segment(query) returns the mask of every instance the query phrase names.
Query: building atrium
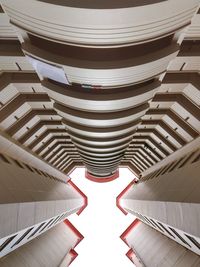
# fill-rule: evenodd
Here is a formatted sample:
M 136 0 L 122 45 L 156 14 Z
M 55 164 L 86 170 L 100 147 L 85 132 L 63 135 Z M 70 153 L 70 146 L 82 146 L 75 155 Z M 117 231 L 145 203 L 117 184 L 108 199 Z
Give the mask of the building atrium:
M 123 256 L 128 266 L 145 267 L 200 267 L 200 61 L 200 0 L 14 0 L 0 0 L 0 267 L 79 267 L 111 267 L 126 267 Z M 79 230 L 88 223 L 86 236 Z M 86 254 L 86 263 L 75 257 Z M 109 241 L 109 229 L 114 235 L 114 241 Z M 98 239 L 90 238 L 98 233 Z M 93 263 L 88 258 L 93 255 Z M 123 229 L 117 236 L 121 225 Z M 121 245 L 126 251 L 118 249 Z M 129 226 L 123 227 L 129 221 Z M 90 247 L 86 245 L 90 241 Z

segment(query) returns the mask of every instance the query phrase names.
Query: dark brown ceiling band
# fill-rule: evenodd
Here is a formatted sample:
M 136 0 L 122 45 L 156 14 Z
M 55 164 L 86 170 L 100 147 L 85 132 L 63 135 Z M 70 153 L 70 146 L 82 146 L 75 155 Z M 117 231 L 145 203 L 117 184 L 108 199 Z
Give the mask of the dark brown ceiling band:
M 150 165 L 146 163 L 144 159 L 143 160 L 143 156 L 142 158 L 139 153 L 134 154 L 136 155 L 139 162 L 144 166 L 145 166 L 145 169 L 148 169 Z
M 198 72 L 185 72 L 175 71 L 173 72 L 167 72 L 163 80 L 163 84 L 170 84 L 187 83 L 191 83 L 196 89 L 200 90 L 200 74 L 199 76 Z
M 130 141 L 126 141 L 121 143 L 116 144 L 112 146 L 91 146 L 83 143 L 83 144 L 79 142 L 75 141 L 72 142 L 76 145 L 76 146 L 84 149 L 85 148 L 87 149 L 85 150 L 92 151 L 96 151 L 94 150 L 103 151 L 108 151 L 106 150 L 110 151 L 108 150 L 113 151 L 116 147 L 116 149 L 124 147 L 129 145 L 130 143 Z
M 59 169 L 62 171 L 67 167 L 65 166 L 67 166 L 73 163 L 73 162 L 77 162 L 80 163 L 80 161 L 82 165 L 83 163 L 83 162 L 79 160 L 81 159 L 74 159 L 72 160 L 71 158 L 70 162 L 68 159 L 66 160 L 62 163 L 62 167 L 61 165 Z
M 168 116 L 183 129 L 190 134 L 193 138 L 197 138 L 199 135 L 198 131 L 197 131 L 190 126 L 188 122 L 184 120 L 177 114 L 174 111 L 170 109 L 149 109 L 146 113 L 146 115 L 166 115 Z
M 0 56 L 5 56 L 12 57 L 10 56 L 17 57 L 23 57 L 24 55 L 21 49 L 21 48 L 20 44 L 18 40 L 4 40 L 2 39 L 1 41 Z
M 81 156 L 83 158 L 87 160 L 87 159 L 90 160 L 95 160 L 101 162 L 105 160 L 109 160 L 116 159 L 123 157 L 123 153 L 122 153 L 118 155 L 112 156 L 98 157 L 98 156 L 94 158 L 95 157 L 83 154 L 80 150 L 79 153 Z
M 91 149 L 88 147 L 83 147 L 75 143 L 75 146 L 78 147 L 76 148 L 85 152 L 94 153 L 102 154 L 106 153 L 105 154 L 110 152 L 111 153 L 115 153 L 115 152 L 123 150 L 127 148 L 128 146 L 128 144 L 122 145 L 124 146 L 121 146 L 117 147 L 119 146 L 114 147 L 111 149 L 105 150 L 97 148 L 99 149 Z
M 157 151 L 150 146 L 145 140 L 145 142 L 139 141 L 134 141 L 133 146 L 133 148 L 135 144 L 138 145 L 139 144 L 144 145 L 147 149 L 151 151 L 151 153 L 155 154 L 157 158 L 159 158 L 161 160 L 164 158 L 158 153 L 157 152 Z
M 164 156 L 168 156 L 170 153 L 163 148 L 162 145 L 162 144 L 156 142 L 152 137 L 147 135 L 145 136 L 146 135 L 142 136 L 144 135 L 140 136 L 135 136 L 137 135 L 133 136 L 133 143 L 135 139 L 144 140 L 145 140 L 145 139 L 150 141 L 154 146 L 164 154 L 166 155 Z
M 153 120 L 142 120 L 141 126 L 142 125 L 150 125 L 159 126 L 163 129 L 170 135 L 180 144 L 182 145 L 182 146 L 186 144 L 186 141 L 173 129 L 167 124 L 163 121 L 161 120 L 157 120 L 151 119 Z
M 121 160 L 113 161 L 101 162 L 101 163 L 93 161 L 95 162 L 92 162 L 88 161 L 84 159 L 83 160 L 84 163 L 89 165 L 92 166 L 99 168 L 105 167 L 118 166 L 120 161 Z
M 66 158 L 66 154 L 65 153 L 67 152 L 64 153 L 63 154 L 56 163 L 52 164 L 52 165 L 56 166 L 56 167 L 60 165 L 61 162 L 62 164 L 62 161 Z M 78 155 L 69 154 L 67 153 L 67 156 L 71 159 L 77 158 L 80 159 L 80 156 Z
M 36 151 L 35 149 L 35 153 L 39 154 L 45 149 L 54 141 L 59 142 L 59 140 L 63 140 L 64 138 L 65 142 L 68 142 L 72 144 L 71 140 L 69 136 L 64 136 L 64 135 L 62 136 L 55 136 L 51 137 L 48 141 L 44 143 L 43 141 L 42 146 L 40 146 Z
M 143 129 L 139 129 L 138 128 L 137 133 L 141 133 L 142 135 L 142 133 L 151 134 L 151 133 L 158 137 L 161 141 L 162 142 L 166 144 L 171 150 L 176 151 L 177 149 L 172 143 L 161 134 L 159 133 L 157 129 L 151 129 L 145 128 Z
M 26 94 L 24 93 L 25 94 L 20 94 L 15 97 L 1 108 L 0 111 L 0 122 L 1 122 L 7 118 L 10 115 L 16 111 L 19 107 L 27 102 L 50 102 L 50 100 L 47 94 L 41 93 Z
M 199 50 L 200 44 L 200 40 L 184 40 L 181 45 L 181 47 L 180 51 L 178 55 L 178 57 L 196 57 L 200 56 L 200 52 Z
M 200 117 L 200 108 L 193 102 L 188 98 L 181 93 L 157 93 L 154 97 L 152 101 L 153 102 L 176 102 L 180 104 L 182 106 L 198 120 Z
M 97 158 L 101 158 L 110 157 L 117 155 L 119 155 L 123 154 L 123 153 L 126 149 L 126 148 L 115 152 L 109 153 L 94 153 L 88 152 L 79 148 L 76 149 L 78 150 L 80 154 L 83 154 L 87 156 L 93 156 Z
M 145 162 L 149 162 L 145 164 L 149 167 L 148 168 L 154 164 L 150 163 L 144 155 L 138 151 L 137 150 L 137 155 L 139 158 L 141 160 Z M 125 159 L 132 159 L 132 155 L 128 156 L 129 155 L 125 155 L 124 158 Z
M 42 85 L 50 90 L 51 90 L 59 94 L 68 96 L 79 99 L 91 101 L 108 101 L 125 99 L 141 95 L 145 93 L 150 92 L 154 90 L 160 86 L 161 84 L 158 80 L 154 79 L 153 80 L 149 80 L 141 85 L 141 84 L 136 85 L 127 87 L 123 87 L 111 89 L 104 89 L 98 90 L 94 89 L 88 90 L 79 86 L 67 86 L 59 83 L 52 80 L 48 80 L 44 79 L 42 82 Z M 65 103 L 66 106 L 70 104 L 71 103 Z
M 13 135 L 19 130 L 33 118 L 38 115 L 48 115 L 50 116 L 57 115 L 56 111 L 52 109 L 34 109 L 32 110 L 31 110 L 21 118 L 20 118 L 12 125 L 6 131 L 8 134 L 12 136 Z
M 146 168 L 139 166 L 141 165 L 137 163 L 139 162 L 135 161 L 135 157 L 133 157 L 133 158 L 130 162 L 134 163 L 134 164 L 140 171 L 141 174 L 141 170 L 142 171 Z
M 133 108 L 125 110 L 112 112 L 104 112 L 106 113 L 100 112 L 90 112 L 77 110 L 73 109 L 70 107 L 65 106 L 59 103 L 55 103 L 54 106 L 55 109 L 63 112 L 70 115 L 80 118 L 82 118 L 94 120 L 110 120 L 117 119 L 134 115 L 148 109 L 149 105 L 147 103 L 143 103 L 140 105 L 136 106 Z
M 41 142 L 42 142 L 42 140 L 50 134 L 58 134 L 58 133 L 62 134 L 66 134 L 66 130 L 64 129 L 47 129 L 46 131 L 39 136 L 29 145 L 27 146 L 31 149 L 32 149 Z
M 66 146 L 65 147 L 67 147 L 67 146 L 70 147 L 68 145 L 72 143 L 71 142 L 67 142 L 66 141 L 62 142 L 58 142 L 53 145 L 54 146 L 49 147 L 47 151 L 43 154 L 42 155 L 41 157 L 46 158 L 48 155 L 49 154 L 54 150 L 60 145 L 65 145 L 63 146 L 62 147 Z M 59 150 L 60 149 L 55 150 L 58 152 Z M 72 147 L 68 148 L 71 149 L 72 149 Z M 50 160 L 49 157 L 48 160 Z
M 113 147 L 125 145 L 126 143 L 126 145 L 129 144 L 132 139 L 132 137 L 129 138 L 129 140 L 122 141 L 121 142 L 119 138 L 119 142 L 117 144 L 109 145 L 105 146 L 107 145 L 101 145 L 100 141 L 99 144 L 93 144 L 93 145 L 85 143 L 84 141 L 78 141 L 72 137 L 71 139 L 74 144 L 79 144 L 77 145 L 85 146 L 89 148 L 107 149 L 111 148 L 112 149 Z
M 78 151 L 69 150 L 62 148 L 61 148 L 59 152 L 59 154 L 58 153 L 54 153 L 52 158 L 55 157 L 53 160 L 47 159 L 46 159 L 49 163 L 50 161 L 52 165 L 53 164 L 66 153 L 67 153 L 68 156 L 75 155 L 73 156 L 78 156 L 80 159 L 80 155 L 76 152 Z M 63 152 L 60 153 L 60 151 L 61 151 Z
M 136 147 L 133 149 L 130 150 L 132 151 L 127 150 L 125 154 L 125 156 L 130 156 L 136 153 L 137 152 L 147 160 L 148 160 L 148 162 L 152 165 L 153 165 L 157 162 L 151 155 L 150 153 L 149 155 L 147 151 L 142 149 L 142 147 Z
M 76 129 L 79 129 L 86 132 L 95 132 L 102 133 L 115 132 L 120 131 L 126 129 L 132 128 L 133 126 L 137 126 L 139 124 L 140 120 L 134 120 L 133 122 L 118 126 L 103 128 L 95 127 L 95 124 L 94 127 L 89 127 L 78 124 L 65 119 L 63 119 L 62 122 L 66 125 Z
M 132 161 L 133 161 L 138 164 L 138 165 L 140 168 L 140 169 L 144 170 L 148 169 L 147 168 L 144 163 L 139 160 L 136 155 L 134 155 Z
M 84 140 L 89 141 L 98 142 L 99 144 L 99 146 L 101 146 L 101 142 L 107 142 L 114 141 L 118 141 L 123 139 L 125 138 L 129 139 L 127 141 L 131 139 L 132 139 L 132 134 L 128 133 L 130 132 L 121 135 L 119 138 L 119 136 L 113 137 L 106 137 L 102 139 L 103 138 L 92 137 L 84 136 L 83 134 L 75 133 L 76 132 L 70 133 L 72 132 L 68 131 L 69 135 L 71 138 L 72 140 L 75 137 L 82 139 L 84 143 Z
M 102 166 L 103 164 L 107 164 L 111 163 L 111 164 L 116 162 L 120 162 L 122 160 L 122 156 L 120 157 L 117 158 L 119 159 L 113 160 L 105 159 L 104 161 L 94 160 L 91 159 L 91 160 L 86 159 L 86 158 L 81 155 L 81 157 L 83 160 L 85 162 L 89 164 L 95 164 L 95 166 Z
M 22 71 L 20 72 L 5 72 L 1 74 L 0 85 L 0 92 L 7 86 L 11 83 L 36 83 L 40 84 L 40 81 L 36 73 L 29 73 Z
M 112 167 L 100 167 L 102 168 L 98 167 L 95 167 L 88 164 L 86 166 L 89 172 L 95 172 L 95 174 L 98 174 L 100 176 L 105 176 L 105 174 L 112 173 L 110 172 L 116 171 L 117 167 L 117 165 L 115 165 Z
M 130 151 L 136 151 L 138 148 L 138 150 L 140 149 L 145 153 L 156 163 L 158 162 L 158 160 L 154 155 L 154 153 L 153 155 L 150 151 L 149 153 L 145 148 L 144 150 L 145 144 L 146 143 L 141 143 L 143 144 L 133 144 L 133 148 L 130 148 L 126 151 L 130 152 L 128 151 L 132 152 Z
M 29 53 L 34 54 L 40 56 L 42 50 L 49 53 L 49 61 L 53 56 L 58 60 L 60 56 L 59 62 L 62 64 L 67 61 L 68 66 L 78 66 L 81 68 L 88 68 L 88 64 L 90 61 L 90 67 L 95 69 L 102 68 L 114 68 L 112 69 L 139 65 L 138 64 L 138 58 L 140 58 L 140 64 L 145 64 L 152 60 L 151 54 L 157 54 L 153 56 L 157 59 L 164 57 L 172 51 L 166 53 L 165 48 L 169 48 L 172 43 L 172 39 L 173 35 L 167 36 L 163 38 L 155 40 L 151 42 L 137 45 L 127 46 L 112 48 L 106 48 L 102 49 L 96 48 L 90 48 L 70 45 L 59 42 L 53 42 L 35 35 L 29 34 L 30 44 L 26 45 L 22 44 L 22 48 Z M 134 62 L 129 63 L 130 58 L 132 62 L 134 58 Z M 38 49 L 35 52 L 35 46 Z M 44 59 L 46 57 L 43 52 Z
M 62 126 L 62 125 L 61 121 L 46 120 L 44 121 L 40 121 L 34 126 L 28 130 L 28 132 L 20 138 L 19 137 L 18 141 L 23 144 L 24 143 L 39 130 L 41 127 L 46 126 Z
M 145 156 L 139 151 L 138 150 L 136 154 L 138 157 L 139 158 L 147 165 L 147 168 L 151 167 L 153 164 L 151 161 L 149 161 L 148 157 Z
M 38 0 L 41 2 L 54 4 L 65 7 L 83 8 L 92 9 L 113 9 L 135 7 L 141 6 L 141 1 L 139 0 L 134 0 L 134 2 L 131 0 L 120 0 L 110 1 L 102 0 L 101 2 L 92 0 L 86 0 L 83 2 L 80 0 L 67 0 L 63 1 L 61 0 L 57 0 L 55 4 L 54 0 Z M 166 0 L 146 0 L 142 3 L 143 6 L 159 3 Z

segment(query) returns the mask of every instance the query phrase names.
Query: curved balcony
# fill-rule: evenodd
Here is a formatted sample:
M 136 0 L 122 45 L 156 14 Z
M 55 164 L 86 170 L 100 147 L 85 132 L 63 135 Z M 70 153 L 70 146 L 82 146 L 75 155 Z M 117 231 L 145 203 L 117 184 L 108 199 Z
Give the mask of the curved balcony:
M 119 141 L 118 139 L 116 140 L 107 141 L 103 140 L 104 141 L 97 139 L 94 141 L 94 138 L 93 140 L 84 138 L 85 137 L 80 137 L 80 136 L 78 137 L 74 135 L 73 134 L 73 138 L 71 135 L 71 139 L 74 141 L 79 142 L 77 143 L 82 143 L 88 146 L 99 147 L 105 146 L 106 147 L 112 146 L 123 143 L 124 142 L 126 142 L 131 141 L 132 137 L 126 136 L 128 137 L 121 137 Z
M 183 27 L 190 23 L 190 21 L 198 5 L 199 0 L 171 0 L 165 1 L 161 0 L 131 1 L 68 1 L 59 1 L 45 0 L 41 1 L 31 0 L 2 0 L 3 6 L 10 17 L 13 24 L 35 35 L 43 37 L 50 40 L 65 43 L 81 46 L 105 47 L 130 45 L 147 42 L 172 34 Z
M 69 134 L 88 171 L 88 178 L 92 175 L 102 177 L 116 177 L 117 168 L 124 155 L 125 151 L 130 143 L 133 135 L 148 107 L 148 103 L 160 86 L 158 79 L 166 70 L 170 61 L 178 54 L 179 46 L 177 41 L 185 26 L 189 25 L 191 19 L 199 4 L 199 0 L 123 0 L 109 1 L 87 0 L 83 1 L 79 0 L 2 0 L 3 6 L 21 37 L 23 51 L 28 56 L 40 77 L 43 87 L 53 102 L 57 113 L 61 116 Z
M 78 124 L 74 123 L 64 120 L 64 123 L 66 123 L 69 133 L 73 133 L 74 132 L 88 137 L 103 138 L 101 139 L 108 138 L 117 137 L 128 133 L 132 133 L 134 131 L 138 124 L 138 121 L 133 122 L 125 125 L 114 127 L 109 127 L 104 129 L 102 128 L 90 127 L 82 126 Z
M 111 127 L 119 126 L 125 124 L 130 123 L 144 115 L 148 108 L 148 104 L 142 104 L 141 106 L 133 108 L 129 110 L 107 113 L 100 112 L 102 113 L 100 113 L 79 111 L 65 107 L 64 105 L 59 104 L 55 104 L 54 107 L 58 113 L 61 117 L 67 120 L 85 126 L 94 127 L 100 127 L 104 128 Z
M 171 41 L 171 37 L 169 37 L 160 42 L 152 43 L 152 46 L 137 47 L 136 52 L 133 47 L 129 48 L 122 48 L 116 51 L 112 49 L 108 51 L 97 50 L 93 51 L 90 49 L 78 49 L 77 54 L 75 49 L 71 49 L 71 47 L 67 46 L 58 47 L 54 49 L 45 48 L 45 45 L 40 43 L 38 47 L 28 42 L 22 45 L 22 48 L 25 54 L 29 56 L 38 64 L 44 63 L 50 66 L 55 66 L 64 70 L 64 72 L 70 84 L 76 83 L 77 84 L 108 88 L 114 87 L 127 86 L 133 84 L 141 83 L 158 76 L 165 72 L 170 61 L 175 58 L 179 50 L 179 46 L 175 43 Z M 58 51 L 62 48 L 62 54 Z M 83 54 L 87 55 L 84 57 L 81 55 Z
M 133 108 L 140 104 L 148 102 L 153 96 L 160 86 L 160 82 L 152 80 L 147 82 L 141 86 L 133 86 L 113 89 L 107 90 L 108 89 L 94 90 L 87 90 L 77 86 L 68 86 L 56 83 L 45 79 L 42 83 L 43 87 L 50 97 L 52 99 L 56 102 L 63 104 L 68 107 L 79 110 L 83 111 L 94 112 L 112 112 L 129 109 Z
M 106 176 L 116 169 L 123 157 L 123 155 L 130 143 L 133 135 L 140 121 L 141 117 L 148 108 L 148 100 L 152 98 L 160 83 L 156 80 L 147 81 L 143 86 L 137 85 L 129 87 L 115 88 L 113 89 L 89 90 L 76 86 L 68 86 L 46 79 L 43 82 L 43 86 L 54 102 L 54 107 L 60 116 L 62 117 L 72 141 L 76 147 L 87 169 L 91 173 L 101 174 L 105 171 L 105 167 L 107 167 L 105 175 Z

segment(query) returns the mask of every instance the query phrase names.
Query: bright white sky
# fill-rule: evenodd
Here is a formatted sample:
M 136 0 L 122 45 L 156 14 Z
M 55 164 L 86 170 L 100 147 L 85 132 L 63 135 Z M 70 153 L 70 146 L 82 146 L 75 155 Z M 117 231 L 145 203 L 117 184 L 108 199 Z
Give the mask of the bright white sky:
M 75 249 L 79 255 L 70 266 L 74 267 L 133 267 L 133 264 L 125 255 L 129 249 L 128 247 L 119 237 L 134 220 L 134 216 L 130 214 L 126 216 L 116 207 L 116 198 L 127 185 L 133 180 L 134 176 L 127 168 L 120 168 L 120 177 L 112 182 L 104 183 L 97 183 L 90 181 L 85 178 L 85 168 L 78 168 L 70 175 L 72 180 L 88 197 L 88 205 L 87 207 L 80 216 L 74 215 L 70 216 L 69 219 L 85 238 L 82 241 Z

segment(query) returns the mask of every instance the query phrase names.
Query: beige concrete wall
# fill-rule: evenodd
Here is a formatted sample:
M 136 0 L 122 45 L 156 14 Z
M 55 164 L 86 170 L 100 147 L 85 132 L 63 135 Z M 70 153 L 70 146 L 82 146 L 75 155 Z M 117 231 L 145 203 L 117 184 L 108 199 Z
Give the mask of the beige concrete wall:
M 190 251 L 173 241 L 163 235 L 150 227 L 141 222 L 141 223 L 137 224 L 127 236 L 126 239 L 128 243 L 139 256 L 143 262 L 144 266 L 153 267 L 196 267 L 200 266 L 200 257 L 194 253 Z
M 19 248 L 7 256 L 0 259 L 0 267 L 42 267 L 46 266 L 51 267 L 59 267 L 65 257 L 67 257 L 67 259 L 65 267 L 67 267 L 69 262 L 72 256 L 68 255 L 71 248 L 74 247 L 77 241 L 77 237 L 71 229 L 64 223 L 60 223 L 60 224 L 56 226 L 47 232 L 36 238 L 25 245 Z
M 200 237 L 199 229 L 200 229 L 200 189 L 200 182 L 199 178 L 200 166 L 200 161 L 179 168 L 181 161 L 175 170 L 171 171 L 150 179 L 142 181 L 132 187 L 123 197 L 121 201 L 122 207 L 130 211 L 134 211 L 139 213 L 156 219 L 174 227 L 198 237 Z M 190 161 L 195 158 L 195 153 Z
M 131 213 L 136 216 L 149 225 L 187 248 L 200 255 L 200 192 L 200 182 L 199 178 L 200 166 L 199 158 L 200 152 L 198 149 L 185 155 L 181 158 L 177 158 L 174 162 L 164 165 L 157 171 L 149 175 L 142 177 L 139 182 L 131 187 L 128 192 L 126 192 L 120 202 L 121 205 L 126 211 Z M 162 226 L 168 229 L 168 232 L 163 230 Z
M 19 231 L 25 228 L 67 211 L 69 215 L 79 210 L 84 205 L 84 200 L 80 194 L 70 185 L 62 183 L 62 182 L 49 177 L 46 177 L 35 172 L 32 172 L 20 163 L 25 168 L 21 168 L 8 158 L 11 164 L 0 161 L 0 167 L 1 175 L 0 180 L 1 184 L 0 193 L 0 239 L 8 235 Z

